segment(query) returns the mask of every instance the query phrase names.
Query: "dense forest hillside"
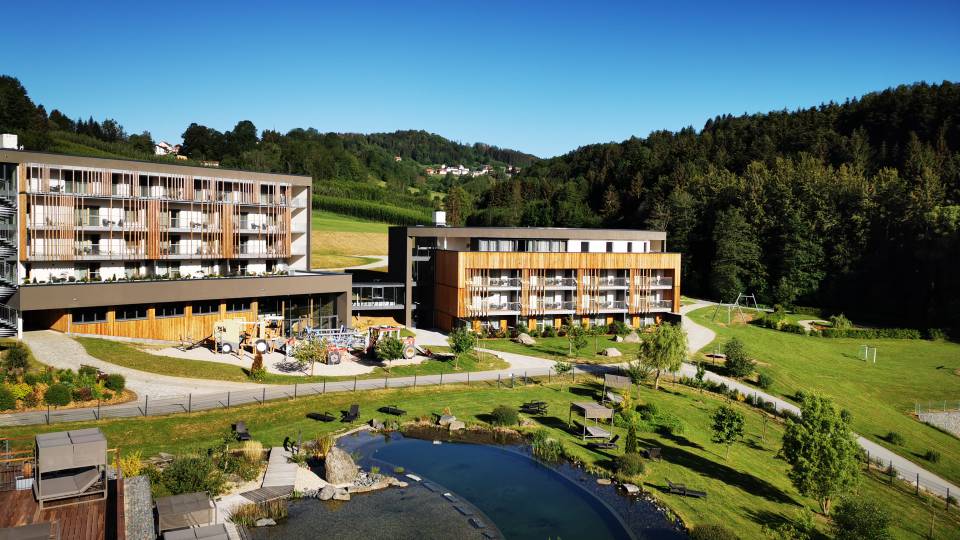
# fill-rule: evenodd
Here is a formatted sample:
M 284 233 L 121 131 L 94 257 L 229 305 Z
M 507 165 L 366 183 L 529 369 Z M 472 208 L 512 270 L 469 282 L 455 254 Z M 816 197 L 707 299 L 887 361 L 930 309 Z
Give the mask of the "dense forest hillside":
M 479 224 L 595 226 L 667 230 L 670 250 L 683 252 L 684 293 L 731 301 L 740 292 L 755 292 L 763 303 L 818 304 L 911 326 L 960 327 L 960 279 L 954 268 L 960 259 L 960 85 L 947 83 L 902 86 L 843 102 L 800 110 L 741 116 L 722 116 L 709 120 L 701 131 L 657 132 L 620 143 L 586 146 L 563 156 L 534 163 L 519 175 L 491 187 L 476 203 L 468 221 Z

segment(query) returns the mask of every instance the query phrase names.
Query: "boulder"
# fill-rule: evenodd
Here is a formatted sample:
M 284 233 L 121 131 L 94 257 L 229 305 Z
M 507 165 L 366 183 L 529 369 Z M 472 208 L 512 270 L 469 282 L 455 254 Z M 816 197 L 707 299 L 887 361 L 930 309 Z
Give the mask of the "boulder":
M 383 422 L 378 419 L 374 418 L 372 418 L 369 423 L 370 426 L 375 430 L 383 430 L 385 426 Z
M 461 430 L 465 428 L 465 423 L 458 420 L 454 420 L 449 423 L 447 427 L 448 427 L 449 431 L 457 431 Z
M 441 415 L 438 421 L 438 425 L 446 427 L 452 422 L 456 421 L 456 417 L 452 415 Z
M 604 350 L 602 354 L 609 357 L 621 357 L 622 355 L 621 351 L 616 348 L 612 347 L 609 347 Z
M 346 501 L 350 501 L 351 497 L 350 493 L 343 489 L 337 489 L 333 496 L 333 500 Z
M 325 500 L 324 501 L 332 499 L 337 489 L 330 485 L 326 485 L 319 492 L 317 497 L 321 500 Z
M 599 478 L 595 481 L 600 485 L 611 485 L 612 481 L 610 479 L 606 478 Z
M 613 339 L 613 341 L 618 343 L 622 343 L 624 340 L 622 336 L 616 335 Z
M 635 331 L 631 331 L 628 335 L 623 338 L 623 343 L 640 343 L 640 337 Z
M 255 527 L 260 527 L 273 526 L 277 524 L 273 519 L 269 518 L 262 518 L 255 521 Z
M 525 333 L 520 333 L 515 339 L 515 341 L 524 345 L 535 345 L 536 341 L 529 334 Z
M 627 493 L 631 495 L 635 495 L 640 493 L 640 491 L 641 491 L 639 487 L 633 484 L 629 483 L 624 483 L 623 486 Z
M 356 465 L 350 455 L 339 447 L 333 446 L 327 454 L 324 461 L 325 476 L 325 480 L 332 484 L 341 484 L 352 483 L 357 476 L 358 470 Z

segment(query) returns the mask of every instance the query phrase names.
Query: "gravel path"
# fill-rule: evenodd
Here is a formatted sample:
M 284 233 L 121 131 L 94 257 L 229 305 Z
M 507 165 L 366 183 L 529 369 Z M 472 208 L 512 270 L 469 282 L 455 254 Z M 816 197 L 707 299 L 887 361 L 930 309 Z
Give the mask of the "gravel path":
M 24 332 L 23 340 L 30 348 L 38 360 L 54 367 L 78 370 L 82 364 L 96 367 L 107 373 L 120 373 L 126 378 L 126 387 L 135 392 L 141 397 L 160 398 L 184 395 L 192 393 L 205 393 L 258 388 L 258 384 L 183 378 L 161 375 L 128 368 L 100 360 L 88 354 L 81 344 L 64 334 L 49 329 L 39 331 Z

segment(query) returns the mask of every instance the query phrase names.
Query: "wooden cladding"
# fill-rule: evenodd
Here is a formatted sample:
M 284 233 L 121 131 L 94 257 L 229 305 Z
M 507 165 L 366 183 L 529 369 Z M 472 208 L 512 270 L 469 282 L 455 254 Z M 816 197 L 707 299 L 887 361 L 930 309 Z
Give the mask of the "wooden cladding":
M 220 303 L 218 313 L 193 315 L 191 305 L 186 305 L 182 316 L 157 317 L 155 308 L 149 307 L 145 318 L 129 320 L 118 320 L 114 309 L 106 310 L 106 321 L 86 323 L 73 322 L 73 315 L 68 311 L 58 311 L 49 328 L 66 333 L 174 341 L 197 341 L 211 336 L 214 323 L 219 320 L 229 318 L 237 318 L 249 321 L 256 321 L 258 314 L 258 301 L 253 301 L 248 311 L 226 312 L 226 303 Z

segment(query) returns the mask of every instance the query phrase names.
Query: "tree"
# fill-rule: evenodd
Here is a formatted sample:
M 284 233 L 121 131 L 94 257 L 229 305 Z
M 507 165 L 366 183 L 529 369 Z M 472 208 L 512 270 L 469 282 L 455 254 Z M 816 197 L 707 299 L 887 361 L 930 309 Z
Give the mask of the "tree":
M 639 445 L 636 421 L 634 417 L 635 413 L 632 412 L 630 416 L 630 420 L 627 431 L 625 442 L 625 453 L 639 453 Z
M 704 379 L 706 371 L 703 362 L 698 362 L 696 366 L 696 371 L 695 378 L 697 386 L 701 393 L 703 392 L 704 384 Z
M 392 336 L 378 338 L 375 348 L 375 352 L 378 359 L 389 364 L 392 361 L 403 357 L 403 350 L 404 346 L 401 340 Z
M 679 369 L 687 355 L 687 335 L 680 325 L 664 322 L 656 327 L 654 332 L 643 334 L 640 344 L 638 356 L 639 361 L 655 371 L 655 389 L 659 389 L 659 381 L 663 371 L 673 372 Z
M 592 324 L 587 328 L 586 332 L 588 336 L 593 337 L 594 347 L 594 355 L 598 355 L 598 346 L 599 338 L 606 334 L 607 327 L 604 325 L 596 325 Z
M 789 478 L 801 494 L 815 498 L 824 514 L 829 513 L 832 499 L 849 491 L 857 482 L 859 473 L 858 464 L 860 450 L 850 430 L 849 417 L 844 417 L 832 404 L 830 400 L 815 394 L 806 394 L 801 405 L 801 416 L 798 420 L 788 419 L 783 439 L 781 454 L 790 465 Z
M 587 344 L 587 340 L 584 328 L 570 318 L 567 322 L 567 336 L 570 355 L 579 356 L 580 352 Z
M 746 349 L 743 342 L 736 337 L 734 337 L 724 344 L 723 350 L 726 357 L 725 361 L 725 365 L 732 376 L 740 378 L 750 375 L 753 371 L 754 367 L 754 363 L 747 355 Z
M 29 365 L 29 354 L 24 346 L 19 343 L 15 343 L 5 352 L 3 364 L 4 368 L 8 371 L 14 371 L 18 370 L 22 371 L 27 369 Z
M 721 405 L 712 416 L 713 423 L 712 428 L 713 435 L 712 440 L 714 443 L 726 445 L 726 453 L 725 458 L 728 458 L 730 449 L 734 442 L 743 436 L 745 420 L 743 414 L 739 411 L 727 405 Z
M 458 364 L 460 356 L 468 353 L 473 350 L 477 343 L 477 336 L 463 325 L 455 329 L 449 334 L 448 339 L 451 349 L 454 354 L 455 365 L 455 369 L 458 369 Z
M 155 144 L 149 131 L 144 131 L 140 134 L 133 134 L 128 137 L 129 143 L 137 150 L 144 153 L 153 154 Z
M 738 208 L 732 208 L 719 212 L 713 234 L 713 240 L 716 246 L 713 266 L 710 278 L 711 288 L 716 297 L 722 301 L 732 302 L 738 295 L 746 290 L 756 290 L 762 286 L 763 267 L 761 263 L 761 249 L 753 229 Z
M 840 501 L 831 513 L 832 523 L 831 529 L 836 540 L 858 540 L 863 539 L 884 540 L 892 537 L 889 528 L 892 520 L 887 509 L 877 502 L 859 497 L 849 497 Z
M 310 365 L 312 376 L 315 363 L 325 360 L 326 356 L 326 344 L 325 340 L 306 339 L 304 340 L 299 340 L 292 352 L 292 356 L 303 366 Z

